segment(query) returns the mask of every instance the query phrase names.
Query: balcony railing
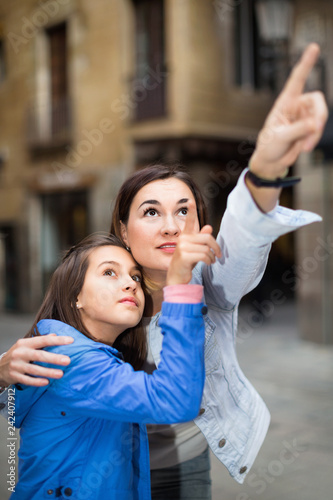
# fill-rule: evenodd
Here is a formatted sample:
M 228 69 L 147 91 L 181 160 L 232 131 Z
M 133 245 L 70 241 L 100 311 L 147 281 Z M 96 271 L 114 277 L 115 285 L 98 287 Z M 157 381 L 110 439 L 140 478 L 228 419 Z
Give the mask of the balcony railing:
M 26 133 L 27 143 L 30 149 L 36 150 L 63 147 L 71 143 L 72 137 L 71 101 L 67 98 L 50 103 L 35 103 L 29 106 L 27 113 L 27 129 Z

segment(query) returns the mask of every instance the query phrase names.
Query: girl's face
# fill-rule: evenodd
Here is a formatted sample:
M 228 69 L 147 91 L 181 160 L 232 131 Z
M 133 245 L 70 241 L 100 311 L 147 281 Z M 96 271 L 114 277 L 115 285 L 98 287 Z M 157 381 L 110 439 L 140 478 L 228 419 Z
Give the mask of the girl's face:
M 151 182 L 138 191 L 131 205 L 127 226 L 122 225 L 122 236 L 127 246 L 129 246 L 134 257 L 147 273 L 149 277 L 159 282 L 164 282 L 167 271 L 179 237 L 184 227 L 188 204 L 190 200 L 195 201 L 192 191 L 184 182 L 176 178 L 170 178 Z M 199 231 L 199 220 L 195 229 Z
M 141 285 L 141 272 L 129 252 L 122 248 L 114 246 L 103 246 L 94 249 L 89 256 L 88 266 L 83 286 L 77 298 L 77 306 L 81 314 L 82 320 L 86 328 L 95 337 L 102 341 L 113 342 L 117 336 L 128 328 L 137 325 L 142 316 L 144 307 L 144 295 Z

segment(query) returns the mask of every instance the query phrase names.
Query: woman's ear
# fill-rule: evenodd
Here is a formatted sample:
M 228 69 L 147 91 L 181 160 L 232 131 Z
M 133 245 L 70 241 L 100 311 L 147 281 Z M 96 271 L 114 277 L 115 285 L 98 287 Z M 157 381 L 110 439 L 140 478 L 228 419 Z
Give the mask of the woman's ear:
M 120 222 L 120 227 L 121 235 L 122 239 L 126 246 L 130 246 L 128 245 L 127 230 L 125 225 L 121 220 Z

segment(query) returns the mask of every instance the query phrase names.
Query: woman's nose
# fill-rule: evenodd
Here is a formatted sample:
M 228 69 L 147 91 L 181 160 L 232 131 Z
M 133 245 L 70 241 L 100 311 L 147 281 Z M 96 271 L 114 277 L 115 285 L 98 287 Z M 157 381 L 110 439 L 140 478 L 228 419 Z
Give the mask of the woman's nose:
M 178 227 L 177 221 L 173 218 L 175 217 L 170 216 L 170 217 L 165 218 L 161 231 L 163 234 L 168 235 L 177 236 L 179 235 L 181 231 L 179 225 Z

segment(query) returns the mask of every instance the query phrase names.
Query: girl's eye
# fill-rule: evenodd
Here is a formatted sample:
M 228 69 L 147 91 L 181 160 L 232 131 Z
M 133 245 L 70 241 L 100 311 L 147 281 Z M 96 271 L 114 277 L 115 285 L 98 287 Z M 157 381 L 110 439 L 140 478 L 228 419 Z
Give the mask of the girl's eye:
M 116 275 L 115 271 L 111 269 L 108 269 L 104 271 L 103 274 L 103 275 L 108 276 L 116 276 Z
M 144 211 L 144 216 L 148 216 L 153 217 L 157 216 L 158 214 L 157 210 L 153 208 L 149 208 Z
M 135 281 L 141 283 L 142 281 L 142 277 L 139 275 L 133 275 L 132 277 L 133 281 Z

